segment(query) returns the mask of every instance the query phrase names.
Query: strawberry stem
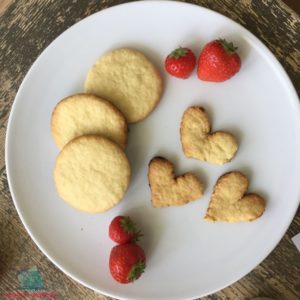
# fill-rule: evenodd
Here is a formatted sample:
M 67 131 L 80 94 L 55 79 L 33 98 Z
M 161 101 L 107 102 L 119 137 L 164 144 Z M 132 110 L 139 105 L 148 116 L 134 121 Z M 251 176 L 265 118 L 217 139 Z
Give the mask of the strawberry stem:
M 144 261 L 138 261 L 132 268 L 128 276 L 128 280 L 131 282 L 139 278 L 139 277 L 144 271 L 146 266 Z

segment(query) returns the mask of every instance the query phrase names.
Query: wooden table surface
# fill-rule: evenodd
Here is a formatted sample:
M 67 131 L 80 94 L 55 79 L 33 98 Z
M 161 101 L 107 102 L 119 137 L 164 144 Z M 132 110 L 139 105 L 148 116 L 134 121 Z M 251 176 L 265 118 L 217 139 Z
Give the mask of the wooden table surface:
M 4 156 L 4 143 L 6 126 L 11 106 L 18 88 L 32 63 L 51 41 L 73 24 L 86 17 L 102 9 L 128 1 L 68 0 L 55 1 L 51 0 L 0 0 L 0 127 L 0 143 L 1 147 L 0 158 L 0 298 L 19 288 L 18 274 L 23 270 L 36 266 L 43 280 L 45 289 L 49 291 L 55 291 L 59 299 L 109 299 L 95 293 L 72 280 L 54 266 L 40 251 L 28 235 L 17 214 L 12 201 L 7 183 Z M 185 1 L 206 7 L 226 15 L 244 26 L 262 40 L 275 55 L 282 64 L 293 82 L 299 95 L 300 91 L 300 19 L 298 15 L 282 2 L 278 0 L 199 0 L 197 1 Z M 259 296 L 265 296 L 281 299 L 293 300 L 300 299 L 300 255 L 290 238 L 300 231 L 300 214 L 299 209 L 293 222 L 279 244 L 269 256 L 249 274 L 234 284 L 212 295 L 202 298 L 211 300 L 224 299 L 248 299 Z M 21 299 L 31 299 L 29 296 Z

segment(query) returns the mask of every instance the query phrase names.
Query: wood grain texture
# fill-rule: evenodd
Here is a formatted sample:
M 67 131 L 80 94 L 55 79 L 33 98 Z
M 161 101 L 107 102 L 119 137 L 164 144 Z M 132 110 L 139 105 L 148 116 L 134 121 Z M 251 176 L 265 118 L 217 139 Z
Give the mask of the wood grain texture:
M 70 26 L 89 15 L 107 7 L 128 1 L 68 0 L 61 1 L 49 0 L 1 0 L 0 5 L 0 100 L 0 143 L 1 147 L 0 158 L 0 300 L 3 293 L 13 291 L 18 288 L 18 281 L 17 276 L 20 270 L 37 266 L 42 275 L 47 290 L 56 292 L 60 295 L 58 299 L 110 299 L 99 295 L 75 282 L 60 271 L 43 255 L 30 238 L 20 221 L 12 202 L 7 183 L 4 158 L 4 142 L 6 126 L 9 112 L 18 88 L 27 71 L 36 58 L 51 41 Z M 300 94 L 300 20 L 297 14 L 279 0 L 196 0 L 184 2 L 194 3 L 214 10 L 231 18 L 244 26 L 262 40 L 283 65 L 293 82 L 298 94 Z M 259 296 L 265 296 L 286 300 L 300 299 L 300 257 L 290 238 L 300 231 L 300 212 L 299 209 L 289 229 L 275 250 L 257 267 L 241 280 L 219 292 L 203 298 L 204 300 L 247 299 Z

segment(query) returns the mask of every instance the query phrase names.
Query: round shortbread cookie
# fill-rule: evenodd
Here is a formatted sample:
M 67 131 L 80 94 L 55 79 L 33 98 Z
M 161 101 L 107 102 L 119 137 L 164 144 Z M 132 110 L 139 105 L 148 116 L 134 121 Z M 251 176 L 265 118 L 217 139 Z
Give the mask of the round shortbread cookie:
M 94 135 L 88 135 L 79 137 L 74 139 L 65 146 L 57 157 L 54 172 L 54 179 L 59 196 L 73 207 L 86 212 L 93 213 L 103 212 L 112 208 L 120 202 L 127 190 L 130 180 L 131 174 L 129 162 L 125 154 L 117 144 L 106 138 Z
M 94 95 L 88 94 L 77 94 L 65 98 L 57 104 L 52 114 L 51 123 L 51 131 L 54 141 L 61 150 L 64 145 L 76 137 L 89 134 L 100 135 L 108 138 L 120 145 L 124 149 L 126 145 L 128 129 L 126 120 L 123 114 L 110 102 Z
M 118 107 L 124 114 L 128 122 L 132 123 L 140 121 L 147 117 L 151 113 L 158 103 L 161 97 L 162 91 L 162 79 L 157 69 L 141 52 L 126 48 L 121 48 L 109 52 L 99 58 L 89 71 L 85 83 L 85 91 L 102 97 L 110 101 Z

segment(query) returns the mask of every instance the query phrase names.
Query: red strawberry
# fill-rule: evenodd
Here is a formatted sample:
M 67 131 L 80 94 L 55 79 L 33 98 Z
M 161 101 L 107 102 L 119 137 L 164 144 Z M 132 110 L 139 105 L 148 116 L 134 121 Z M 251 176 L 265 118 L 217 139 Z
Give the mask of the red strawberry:
M 109 227 L 109 237 L 114 241 L 117 243 L 122 244 L 132 241 L 138 241 L 138 238 L 142 236 L 141 232 L 136 229 L 136 225 L 133 222 L 130 217 L 126 216 L 116 216 L 112 221 Z
M 198 78 L 205 81 L 220 82 L 224 81 L 230 78 L 240 70 L 241 65 L 241 61 L 239 56 L 236 52 L 237 47 L 234 46 L 232 42 L 228 43 L 225 39 L 218 39 L 206 44 L 201 53 L 198 62 L 198 67 L 197 71 L 198 75 Z
M 196 64 L 196 58 L 192 51 L 188 48 L 185 48 L 179 47 L 172 52 L 168 55 L 165 61 L 165 68 L 167 72 L 173 76 L 184 79 L 188 78 L 192 72 Z
M 109 265 L 110 271 L 113 278 L 117 281 L 121 283 L 127 283 L 132 282 L 140 277 L 144 271 L 146 264 L 146 260 L 144 251 L 141 247 L 134 243 L 126 243 L 128 244 L 123 244 L 113 247 L 110 254 Z

